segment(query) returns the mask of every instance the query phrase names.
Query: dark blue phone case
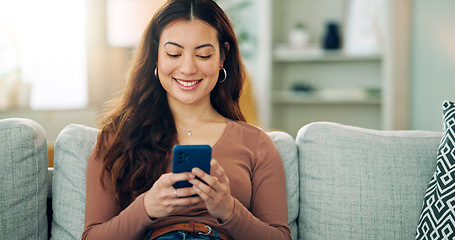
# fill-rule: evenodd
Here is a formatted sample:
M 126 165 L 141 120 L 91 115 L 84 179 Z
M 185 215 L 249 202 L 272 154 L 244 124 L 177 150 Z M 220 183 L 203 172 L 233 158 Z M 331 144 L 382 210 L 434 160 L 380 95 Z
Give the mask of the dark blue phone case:
M 195 167 L 199 168 L 208 174 L 210 174 L 210 164 L 212 152 L 212 149 L 210 145 L 175 145 L 173 151 L 173 173 L 190 172 Z M 181 181 L 174 184 L 174 188 L 179 188 L 192 187 L 192 184 L 187 181 Z

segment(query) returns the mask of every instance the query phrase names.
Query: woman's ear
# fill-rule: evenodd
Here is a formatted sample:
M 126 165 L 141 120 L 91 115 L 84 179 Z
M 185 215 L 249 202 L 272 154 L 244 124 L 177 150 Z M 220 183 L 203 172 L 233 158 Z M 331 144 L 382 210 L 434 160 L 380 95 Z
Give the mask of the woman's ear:
M 227 53 L 228 51 L 229 53 L 229 50 L 230 46 L 228 42 L 225 42 L 224 45 Z
M 226 58 L 226 56 L 229 51 L 230 46 L 228 42 L 225 42 L 224 45 L 223 50 L 221 52 L 221 66 L 220 66 L 222 69 L 223 65 L 223 64 Z

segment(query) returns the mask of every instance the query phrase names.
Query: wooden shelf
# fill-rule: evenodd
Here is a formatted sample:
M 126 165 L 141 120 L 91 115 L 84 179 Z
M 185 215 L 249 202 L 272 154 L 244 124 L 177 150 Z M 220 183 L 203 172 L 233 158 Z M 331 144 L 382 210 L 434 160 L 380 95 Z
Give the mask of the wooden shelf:
M 302 105 L 307 104 L 332 104 L 347 105 L 345 104 L 354 105 L 381 105 L 381 99 L 380 94 L 368 94 L 364 97 L 356 97 L 348 98 L 350 97 L 340 98 L 329 98 L 321 96 L 316 92 L 314 93 L 301 93 L 289 91 L 279 91 L 273 93 L 272 98 L 272 104 L 298 104 Z
M 279 62 L 330 62 L 353 61 L 380 61 L 382 57 L 379 53 L 375 54 L 350 54 L 346 53 L 341 50 L 331 50 L 331 51 L 319 49 L 301 49 L 287 48 L 282 47 L 274 49 L 273 54 L 273 61 L 278 63 Z

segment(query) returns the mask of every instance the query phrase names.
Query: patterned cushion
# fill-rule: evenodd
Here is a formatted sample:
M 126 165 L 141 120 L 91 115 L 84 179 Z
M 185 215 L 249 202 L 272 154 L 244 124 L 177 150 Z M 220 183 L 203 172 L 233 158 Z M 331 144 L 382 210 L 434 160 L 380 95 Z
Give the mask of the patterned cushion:
M 318 122 L 304 126 L 298 133 L 296 138 L 299 154 L 300 200 L 300 207 L 298 219 L 299 233 L 299 239 L 413 239 L 422 205 L 423 196 L 429 181 L 434 171 L 436 152 L 441 136 L 441 132 L 417 131 L 380 131 L 349 126 L 333 123 L 324 123 Z
M 56 141 L 55 148 L 54 167 L 52 191 L 52 202 L 53 214 L 51 235 L 53 239 L 58 240 L 63 239 L 68 240 L 75 239 L 80 239 L 83 231 L 85 215 L 86 164 L 89 155 L 96 141 L 98 130 L 94 128 L 74 124 L 68 126 L 61 131 Z
M 430 182 L 424 198 L 423 207 L 418 226 L 417 231 L 416 239 L 455 239 L 455 151 L 455 104 L 446 100 L 443 104 L 444 127 L 443 136 L 439 146 L 437 160 L 436 170 Z
M 298 160 L 297 147 L 293 138 L 287 133 L 279 131 L 275 131 L 273 132 L 268 132 L 268 134 L 274 142 L 279 152 L 283 162 L 285 170 L 286 178 L 287 201 L 288 203 L 288 221 L 290 229 L 291 229 L 292 239 L 298 239 L 298 235 L 297 220 L 299 209 L 299 185 L 298 164 Z
M 0 239 L 43 240 L 48 239 L 48 230 L 46 210 L 47 185 L 46 178 L 47 166 L 48 162 L 46 137 L 43 128 L 37 123 L 28 119 L 17 119 L 4 119 L 0 120 Z

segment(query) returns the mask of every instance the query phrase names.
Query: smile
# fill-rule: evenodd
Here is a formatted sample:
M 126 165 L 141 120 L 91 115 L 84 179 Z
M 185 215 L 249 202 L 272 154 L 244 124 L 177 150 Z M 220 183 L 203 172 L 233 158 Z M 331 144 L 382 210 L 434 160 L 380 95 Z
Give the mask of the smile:
M 185 81 L 179 80 L 174 78 L 179 84 L 186 87 L 190 87 L 195 85 L 201 81 L 202 80 L 190 81 Z

